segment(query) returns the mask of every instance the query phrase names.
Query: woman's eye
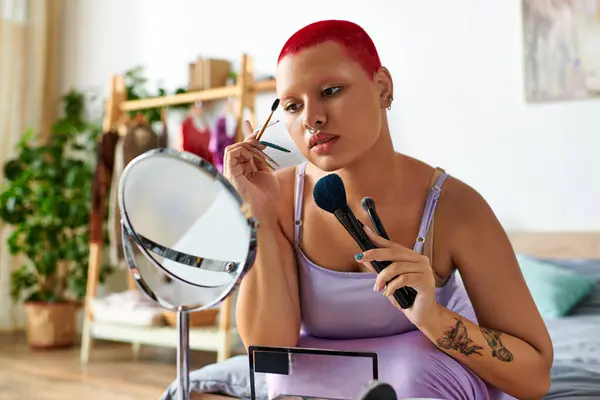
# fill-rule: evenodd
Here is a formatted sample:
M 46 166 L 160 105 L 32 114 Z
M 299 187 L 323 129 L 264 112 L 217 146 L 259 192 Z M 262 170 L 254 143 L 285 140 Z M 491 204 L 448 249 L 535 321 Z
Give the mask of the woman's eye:
M 331 96 L 337 93 L 343 89 L 340 87 L 331 87 L 323 90 L 322 93 L 325 96 Z
M 292 113 L 297 111 L 298 107 L 298 105 L 293 103 L 292 104 L 288 104 L 285 108 L 285 111 Z

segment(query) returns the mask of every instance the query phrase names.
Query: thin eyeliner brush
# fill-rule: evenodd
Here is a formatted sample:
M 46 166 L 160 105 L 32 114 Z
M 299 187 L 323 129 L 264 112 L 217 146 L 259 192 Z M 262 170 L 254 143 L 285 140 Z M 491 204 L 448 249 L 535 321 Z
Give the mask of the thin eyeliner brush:
M 373 199 L 369 197 L 364 197 L 361 202 L 362 207 L 368 214 L 376 232 L 380 236 L 388 240 L 391 240 L 384 227 L 383 224 L 376 211 L 375 203 Z M 407 297 L 416 296 L 417 292 L 414 288 L 410 287 L 405 287 L 401 288 L 408 292 Z
M 271 111 L 267 119 L 259 131 L 255 138 L 255 140 L 259 141 L 264 132 L 267 127 L 275 111 L 279 105 L 280 101 L 278 98 L 273 103 L 271 107 Z M 255 149 L 255 152 L 261 155 L 261 157 L 268 159 L 269 161 L 265 160 L 266 165 L 272 170 L 275 170 L 275 167 L 271 163 L 276 164 L 274 165 L 279 166 L 273 159 L 261 151 Z M 258 155 L 253 156 L 258 159 Z
M 273 103 L 271 107 L 271 111 L 266 121 L 262 126 L 262 127 L 259 132 L 256 136 L 255 139 L 259 142 L 261 138 L 273 115 L 275 111 L 278 107 L 280 103 L 280 99 L 276 99 Z
M 390 240 L 390 239 L 385 229 L 381 220 L 376 212 L 375 203 L 373 199 L 369 197 L 364 197 L 361 202 L 362 207 L 368 214 L 377 234 L 385 239 Z

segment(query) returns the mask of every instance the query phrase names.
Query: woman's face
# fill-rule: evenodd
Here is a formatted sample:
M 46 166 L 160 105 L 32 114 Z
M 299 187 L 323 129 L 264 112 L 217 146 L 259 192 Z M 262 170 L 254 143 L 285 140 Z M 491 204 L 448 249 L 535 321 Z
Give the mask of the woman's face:
M 279 63 L 276 77 L 278 94 L 286 125 L 297 147 L 309 161 L 324 171 L 332 171 L 342 168 L 355 160 L 375 144 L 380 135 L 384 116 L 384 110 L 382 96 L 388 96 L 386 90 L 392 82 L 381 82 L 389 75 L 376 73 L 375 79 L 371 79 L 358 63 L 349 57 L 339 45 L 333 42 L 325 42 L 284 58 Z M 313 135 L 305 127 L 315 128 L 316 121 L 321 121 L 318 131 Z

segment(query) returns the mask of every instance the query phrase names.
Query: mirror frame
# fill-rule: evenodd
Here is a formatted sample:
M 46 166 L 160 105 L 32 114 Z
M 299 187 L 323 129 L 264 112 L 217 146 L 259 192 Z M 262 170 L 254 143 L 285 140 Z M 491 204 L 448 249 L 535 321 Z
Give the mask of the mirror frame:
M 122 244 L 125 257 L 130 271 L 138 287 L 148 296 L 162 307 L 174 311 L 196 311 L 213 307 L 221 302 L 236 290 L 244 276 L 248 273 L 255 261 L 257 249 L 257 233 L 258 221 L 250 215 L 249 208 L 231 183 L 209 162 L 193 154 L 169 148 L 160 148 L 151 150 L 135 158 L 126 166 L 121 175 L 118 188 L 118 201 L 121 217 Z M 125 206 L 124 188 L 127 180 L 128 171 L 140 162 L 156 156 L 166 156 L 189 164 L 196 168 L 214 181 L 220 182 L 239 206 L 239 210 L 248 225 L 250 235 L 246 260 L 238 265 L 236 269 L 228 272 L 233 275 L 237 275 L 219 297 L 207 304 L 197 304 L 176 306 L 157 296 L 140 273 L 135 257 L 134 246 L 157 268 L 161 270 L 173 280 L 197 287 L 204 288 L 212 287 L 190 282 L 177 276 L 161 265 L 144 245 L 144 239 L 140 238 L 133 227 Z M 202 268 L 199 266 L 193 266 L 182 264 L 190 268 Z

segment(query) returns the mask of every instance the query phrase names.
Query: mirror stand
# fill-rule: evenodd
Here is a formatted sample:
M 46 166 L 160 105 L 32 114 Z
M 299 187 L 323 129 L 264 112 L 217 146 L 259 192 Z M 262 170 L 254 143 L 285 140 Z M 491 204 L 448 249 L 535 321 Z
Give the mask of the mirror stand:
M 177 347 L 177 371 L 178 393 L 178 400 L 190 400 L 190 382 L 189 373 L 190 369 L 189 330 L 189 312 L 180 307 L 177 311 L 178 342 Z
M 149 151 L 131 161 L 124 170 L 119 181 L 118 196 L 121 219 L 121 231 L 123 254 L 136 285 L 145 295 L 162 307 L 177 314 L 177 399 L 190 400 L 190 312 L 206 310 L 220 304 L 233 293 L 254 262 L 256 254 L 256 234 L 257 222 L 250 214 L 247 206 L 228 180 L 218 172 L 213 165 L 194 155 L 170 149 L 159 149 Z M 138 262 L 137 256 L 142 256 L 146 262 Z M 157 279 L 156 273 L 160 274 L 161 279 Z

